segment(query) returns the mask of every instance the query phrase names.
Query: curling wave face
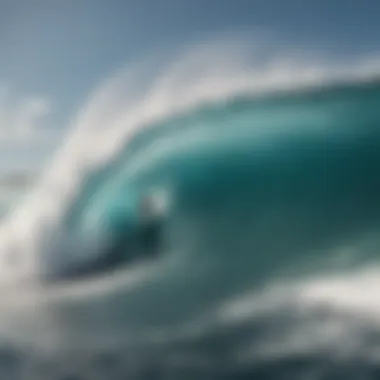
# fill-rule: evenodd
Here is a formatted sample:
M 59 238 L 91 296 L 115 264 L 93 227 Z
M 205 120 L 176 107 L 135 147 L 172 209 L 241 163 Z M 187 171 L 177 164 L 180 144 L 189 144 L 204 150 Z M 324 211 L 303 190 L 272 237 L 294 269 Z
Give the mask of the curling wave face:
M 379 180 L 377 175 L 379 159 L 378 148 L 380 114 L 375 111 L 380 104 L 377 84 L 313 91 L 307 94 L 285 95 L 275 98 L 237 100 L 228 105 L 210 107 L 170 121 L 165 125 L 146 130 L 130 142 L 126 150 L 116 161 L 90 178 L 70 209 L 65 222 L 69 230 L 75 232 L 84 228 L 112 235 L 112 240 L 133 240 L 128 230 L 139 229 L 139 197 L 148 197 L 160 191 L 165 193 L 173 207 L 165 220 L 155 221 L 164 230 L 171 231 L 184 220 L 191 221 L 198 230 L 208 232 L 200 239 L 206 251 L 202 255 L 199 246 L 197 256 L 210 255 L 210 247 L 226 258 L 233 253 L 233 259 L 246 266 L 246 260 L 261 260 L 259 271 L 276 269 L 277 263 L 282 267 L 279 259 L 264 264 L 271 251 L 289 246 L 294 258 L 297 250 L 302 254 L 295 261 L 286 263 L 291 266 L 305 260 L 310 249 L 314 251 L 326 244 L 347 244 L 349 239 L 355 240 L 377 226 Z M 172 242 L 171 247 L 175 250 L 184 246 L 185 242 Z M 124 248 L 126 262 L 132 249 Z M 239 259 L 238 245 L 244 246 Z M 247 243 L 241 242 L 244 236 L 249 236 Z M 270 236 L 276 236 L 276 248 Z M 241 222 L 249 220 L 247 227 Z M 253 253 L 263 250 L 265 254 Z M 179 234 L 177 230 L 172 239 Z M 223 231 L 222 237 L 216 237 Z

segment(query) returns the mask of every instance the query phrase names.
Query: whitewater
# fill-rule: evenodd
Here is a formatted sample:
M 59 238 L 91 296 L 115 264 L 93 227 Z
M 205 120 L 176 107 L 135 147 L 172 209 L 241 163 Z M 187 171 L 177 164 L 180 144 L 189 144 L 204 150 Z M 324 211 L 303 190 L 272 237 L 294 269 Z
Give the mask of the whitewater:
M 295 49 L 264 46 L 247 41 L 206 41 L 162 60 L 150 57 L 118 72 L 95 91 L 69 128 L 67 140 L 35 188 L 0 224 L 0 379 L 377 379 L 380 375 L 380 325 L 379 278 L 380 216 L 380 62 L 373 57 L 347 62 L 324 58 Z M 147 200 L 147 209 L 140 208 L 143 200 Z

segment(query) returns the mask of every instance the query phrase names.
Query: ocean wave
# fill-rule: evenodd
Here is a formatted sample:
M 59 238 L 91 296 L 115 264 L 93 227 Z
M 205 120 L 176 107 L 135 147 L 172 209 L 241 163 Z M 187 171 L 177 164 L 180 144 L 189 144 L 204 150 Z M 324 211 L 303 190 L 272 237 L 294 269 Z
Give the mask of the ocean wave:
M 377 310 L 374 305 L 377 287 L 380 214 L 378 193 L 380 189 L 380 91 L 376 61 L 317 64 L 312 60 L 278 51 L 255 60 L 255 45 L 207 43 L 173 60 L 168 70 L 150 72 L 122 71 L 96 92 L 74 124 L 76 129 L 32 195 L 1 225 L 1 277 L 0 332 L 8 355 L 31 366 L 47 360 L 54 368 L 50 378 L 59 378 L 60 372 L 93 379 L 94 373 L 109 379 L 127 375 L 131 378 L 259 378 L 348 378 L 358 371 L 369 379 L 377 368 L 378 336 Z

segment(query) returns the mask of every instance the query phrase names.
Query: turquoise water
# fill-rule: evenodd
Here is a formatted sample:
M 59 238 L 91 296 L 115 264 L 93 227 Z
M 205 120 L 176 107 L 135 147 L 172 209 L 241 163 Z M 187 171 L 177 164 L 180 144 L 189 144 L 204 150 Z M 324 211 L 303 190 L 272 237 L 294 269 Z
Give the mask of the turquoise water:
M 222 266 L 223 260 L 232 261 L 243 270 L 248 262 L 257 280 L 257 272 L 283 270 L 285 266 L 302 265 L 300 261 L 308 261 L 313 251 L 349 243 L 349 239 L 355 240 L 377 226 L 378 219 L 379 161 L 379 145 L 380 99 L 378 86 L 372 83 L 366 85 L 337 88 L 298 94 L 286 94 L 274 97 L 238 99 L 227 104 L 208 106 L 148 128 L 136 136 L 117 159 L 91 177 L 69 211 L 66 222 L 69 230 L 76 232 L 84 228 L 96 231 L 96 223 L 106 220 L 105 227 L 116 238 L 125 234 L 136 223 L 138 198 L 159 191 L 167 192 L 170 206 L 164 228 L 168 234 L 168 247 L 174 251 L 187 245 L 188 226 L 180 233 L 177 228 L 186 221 L 203 236 L 195 239 L 200 246 L 191 255 L 212 258 L 211 251 L 218 251 L 215 266 Z M 177 237 L 182 233 L 186 237 L 184 242 Z M 266 263 L 265 257 L 275 256 Z
M 65 212 L 61 227 L 70 242 L 81 242 L 69 246 L 68 252 L 77 259 L 63 263 L 53 255 L 44 264 L 51 285 L 83 265 L 88 269 L 54 293 L 47 292 L 29 314 L 28 324 L 35 327 L 21 350 L 11 341 L 13 360 L 45 364 L 28 372 L 39 379 L 41 368 L 52 373 L 45 378 L 93 379 L 95 371 L 100 379 L 376 379 L 379 372 L 378 352 L 379 338 L 377 301 L 380 228 L 380 84 L 374 82 L 265 96 L 236 98 L 228 102 L 209 104 L 155 123 L 140 131 L 115 158 L 100 169 L 86 174 L 86 180 Z M 149 255 L 142 247 L 150 238 L 140 221 L 139 201 L 159 194 L 164 199 L 163 212 L 154 221 L 158 234 L 150 242 Z M 54 343 L 54 351 L 38 349 L 45 338 Z M 17 363 L 11 370 L 23 367 Z

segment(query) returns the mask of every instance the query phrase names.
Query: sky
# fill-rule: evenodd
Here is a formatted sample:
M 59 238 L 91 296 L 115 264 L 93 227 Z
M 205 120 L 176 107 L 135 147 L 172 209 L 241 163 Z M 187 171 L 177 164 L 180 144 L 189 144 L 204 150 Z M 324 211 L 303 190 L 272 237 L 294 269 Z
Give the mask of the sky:
M 258 30 L 277 35 L 286 42 L 348 59 L 359 55 L 380 53 L 380 2 L 375 0 L 142 0 L 0 0 L 0 171 L 31 168 L 37 170 L 47 163 L 51 155 L 60 143 L 70 121 L 78 113 L 89 94 L 115 70 L 152 50 L 173 48 L 192 41 L 200 41 L 208 36 L 238 30 Z

